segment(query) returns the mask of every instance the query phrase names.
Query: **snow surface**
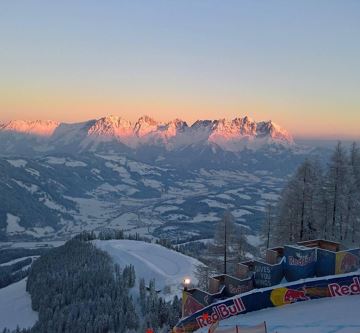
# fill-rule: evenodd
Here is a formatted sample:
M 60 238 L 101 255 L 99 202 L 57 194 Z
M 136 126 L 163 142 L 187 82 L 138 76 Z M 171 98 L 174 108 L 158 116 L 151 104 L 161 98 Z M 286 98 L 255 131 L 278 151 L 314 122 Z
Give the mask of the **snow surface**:
M 25 168 L 26 171 L 30 174 L 37 177 L 40 177 L 40 173 L 36 170 L 31 168 Z
M 70 160 L 66 158 L 62 157 L 55 157 L 49 156 L 51 157 L 47 157 L 47 163 L 50 164 L 59 165 L 61 164 L 70 167 L 86 167 L 87 165 L 86 163 L 79 161 Z
M 262 243 L 262 241 L 260 237 L 259 236 L 251 235 L 246 235 L 247 242 L 251 245 L 255 247 L 257 247 L 261 245 Z
M 25 167 L 27 165 L 27 161 L 21 159 L 18 159 L 14 160 L 8 160 L 6 161 L 14 167 L 20 168 L 21 167 Z
M 21 328 L 26 328 L 30 327 L 34 325 L 38 318 L 37 312 L 33 311 L 31 307 L 31 300 L 30 296 L 26 291 L 26 278 L 18 282 L 12 284 L 4 288 L 0 289 L 0 332 L 6 327 L 10 329 L 14 329 L 18 326 Z
M 140 241 L 122 240 L 112 240 L 104 241 L 95 239 L 94 243 L 97 247 L 109 253 L 116 263 L 123 267 L 131 264 L 135 267 L 137 284 L 141 278 L 144 278 L 147 285 L 151 279 L 156 279 L 156 289 L 162 289 L 166 286 L 170 286 L 171 290 L 171 298 L 176 294 L 180 296 L 182 288 L 182 282 L 185 277 L 189 277 L 196 284 L 196 279 L 194 273 L 196 265 L 201 265 L 201 263 L 195 259 L 159 245 Z
M 359 333 L 360 331 L 360 320 L 359 316 L 360 294 L 353 296 L 348 296 L 332 298 L 326 298 L 295 303 L 274 308 L 265 309 L 233 317 L 219 322 L 219 328 L 232 327 L 238 325 L 243 327 L 254 326 L 266 320 L 266 322 L 269 333 Z M 196 332 L 207 332 L 207 329 L 201 329 Z
M 26 229 L 25 234 L 31 235 L 37 238 L 45 236 L 49 234 L 55 233 L 54 232 L 55 230 L 51 227 L 49 226 L 45 226 L 47 227 L 34 227 L 30 229 L 32 230 L 27 230 Z
M 233 210 L 232 213 L 234 217 L 241 217 L 246 215 L 250 215 L 253 214 L 253 213 L 247 210 L 243 209 L 235 209 L 237 210 Z
M 177 206 L 169 205 L 165 205 L 163 206 L 159 206 L 155 208 L 155 212 L 156 211 L 160 213 L 166 213 L 166 212 L 179 210 L 179 207 Z
M 32 184 L 28 185 L 24 183 L 21 181 L 14 179 L 12 179 L 17 185 L 25 189 L 31 193 L 31 194 L 35 193 L 39 189 L 37 185 Z
M 25 229 L 19 225 L 20 219 L 20 218 L 16 216 L 9 213 L 7 213 L 7 223 L 6 232 L 10 234 L 14 233 L 23 232 Z
M 203 202 L 207 204 L 210 208 L 217 208 L 228 209 L 232 207 L 234 207 L 234 205 L 228 203 L 228 204 L 223 203 L 215 200 L 207 199 L 202 200 L 200 201 Z

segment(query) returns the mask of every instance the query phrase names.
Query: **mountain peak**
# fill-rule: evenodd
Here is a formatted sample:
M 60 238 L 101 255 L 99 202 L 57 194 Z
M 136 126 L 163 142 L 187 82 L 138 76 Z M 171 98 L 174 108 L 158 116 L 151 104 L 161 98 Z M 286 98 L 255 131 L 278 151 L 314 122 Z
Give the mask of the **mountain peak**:
M 265 137 L 267 136 L 273 139 L 292 144 L 294 143 L 294 141 L 290 133 L 277 124 L 270 120 L 269 121 L 259 122 L 258 125 L 258 136 L 261 137 Z
M 184 121 L 180 119 L 177 118 L 167 123 L 166 126 L 168 128 L 175 128 L 176 130 L 180 130 L 182 131 L 188 128 L 188 124 Z
M 47 120 L 23 121 L 25 120 L 13 120 L 5 124 L 2 125 L 1 130 L 6 131 L 32 135 L 44 137 L 49 137 L 53 134 L 55 130 L 59 125 L 60 123 L 55 121 Z
M 97 136 L 110 137 L 115 136 L 113 137 L 130 136 L 132 133 L 132 126 L 131 122 L 121 117 L 117 116 L 110 115 L 99 119 L 88 129 L 88 135 L 93 135 Z
M 156 121 L 151 117 L 147 115 L 143 115 L 143 116 L 139 118 L 137 122 L 142 124 L 145 123 L 151 125 L 156 125 L 159 123 Z
M 142 137 L 152 132 L 157 130 L 158 124 L 154 119 L 146 115 L 142 116 L 142 118 L 141 116 L 135 124 L 134 128 L 134 132 L 138 137 Z

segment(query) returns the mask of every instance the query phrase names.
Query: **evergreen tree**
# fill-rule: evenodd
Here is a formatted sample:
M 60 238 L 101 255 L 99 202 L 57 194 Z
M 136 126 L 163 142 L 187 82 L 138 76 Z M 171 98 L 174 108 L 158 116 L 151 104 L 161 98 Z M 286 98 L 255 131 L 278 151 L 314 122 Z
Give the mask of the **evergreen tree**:
M 146 297 L 146 289 L 145 282 L 144 278 L 141 278 L 139 282 L 139 297 L 140 305 L 142 313 L 143 314 L 145 313 Z

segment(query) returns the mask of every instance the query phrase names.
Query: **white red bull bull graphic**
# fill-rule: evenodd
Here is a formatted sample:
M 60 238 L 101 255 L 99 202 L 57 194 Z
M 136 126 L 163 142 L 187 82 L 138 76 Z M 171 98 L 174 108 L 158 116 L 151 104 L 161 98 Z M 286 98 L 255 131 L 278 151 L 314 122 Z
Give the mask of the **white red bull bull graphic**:
M 225 304 L 214 305 L 211 309 L 211 314 L 205 313 L 195 318 L 200 328 L 210 325 L 216 322 L 238 314 L 247 310 L 241 298 L 240 297 L 234 299 L 232 304 L 227 305 Z
M 337 283 L 330 283 L 328 286 L 330 293 L 331 297 L 343 296 L 352 295 L 359 295 L 360 293 L 360 281 L 358 277 L 354 277 L 352 280 L 353 282 L 349 285 L 341 285 Z
M 290 265 L 301 266 L 305 266 L 316 261 L 316 257 L 315 252 L 311 252 L 313 253 L 307 254 L 296 253 L 296 256 L 288 256 L 288 264 Z

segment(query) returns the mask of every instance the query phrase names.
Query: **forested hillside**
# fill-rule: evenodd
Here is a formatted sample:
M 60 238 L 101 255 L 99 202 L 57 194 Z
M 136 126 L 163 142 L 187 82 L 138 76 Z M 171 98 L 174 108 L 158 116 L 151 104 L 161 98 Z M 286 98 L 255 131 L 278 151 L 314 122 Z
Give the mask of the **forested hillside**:
M 86 332 L 140 332 L 149 327 L 166 330 L 177 322 L 181 311 L 180 301 L 176 296 L 172 302 L 166 302 L 156 294 L 154 279 L 146 289 L 143 281 L 139 282 L 139 290 L 135 289 L 136 274 L 133 265 L 121 267 L 115 264 L 107 253 L 100 250 L 91 243 L 77 239 L 72 239 L 62 246 L 50 250 L 34 262 L 31 268 L 27 283 L 27 291 L 31 294 L 32 308 L 39 313 L 39 319 L 29 331 L 25 329 L 20 332 L 71 332 L 77 333 Z

